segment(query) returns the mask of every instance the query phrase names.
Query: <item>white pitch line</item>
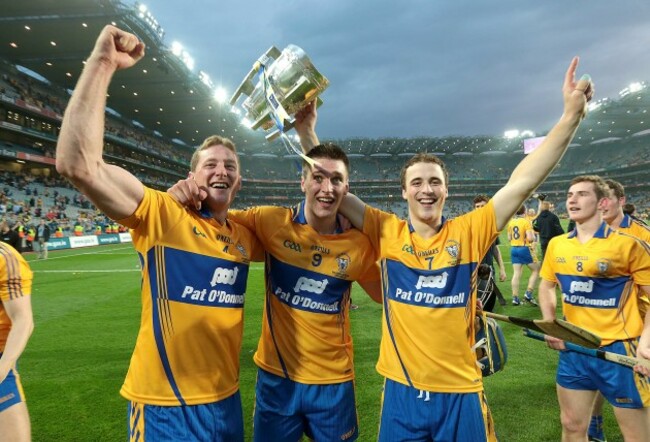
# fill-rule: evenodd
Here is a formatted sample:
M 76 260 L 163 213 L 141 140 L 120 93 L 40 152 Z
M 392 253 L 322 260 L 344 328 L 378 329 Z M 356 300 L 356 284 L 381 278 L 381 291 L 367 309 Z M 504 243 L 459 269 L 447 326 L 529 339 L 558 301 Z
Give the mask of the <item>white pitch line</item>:
M 118 251 L 123 251 L 127 249 L 125 246 L 121 248 L 112 249 L 101 251 L 78 253 L 69 255 L 61 256 L 49 257 L 44 260 L 30 260 L 28 264 L 32 265 L 39 262 L 46 262 L 54 260 L 71 258 L 79 256 L 88 255 L 109 254 L 113 254 L 109 252 Z M 131 255 L 137 255 L 135 252 Z

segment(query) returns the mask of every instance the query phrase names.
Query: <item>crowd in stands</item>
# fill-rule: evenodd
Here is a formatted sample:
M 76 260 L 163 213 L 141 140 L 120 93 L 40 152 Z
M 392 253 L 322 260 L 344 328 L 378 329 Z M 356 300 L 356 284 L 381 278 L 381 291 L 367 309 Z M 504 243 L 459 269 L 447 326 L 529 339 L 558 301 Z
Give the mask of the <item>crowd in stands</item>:
M 440 154 L 455 178 L 449 184 L 450 195 L 445 210 L 445 216 L 454 217 L 470 210 L 472 197 L 479 193 L 493 194 L 505 181 L 522 157 L 521 141 L 495 137 L 401 138 L 329 140 L 340 145 L 350 154 L 351 190 L 372 204 L 405 217 L 407 209 L 401 197 L 399 175 L 405 159 L 415 152 L 424 151 Z M 31 174 L 26 167 L 23 172 L 0 172 L 3 186 L 0 196 L 0 216 L 14 227 L 28 229 L 44 216 L 50 224 L 51 231 L 73 236 L 81 227 L 84 233 L 104 232 L 111 223 L 100 214 L 95 213 L 92 204 L 77 192 L 50 167 L 49 174 Z M 597 173 L 617 179 L 626 185 L 629 201 L 635 203 L 639 215 L 645 217 L 650 203 L 650 150 L 645 136 L 630 136 L 622 140 L 614 138 L 590 143 L 576 140 L 559 165 L 542 187 L 556 202 L 556 210 L 560 216 L 564 215 L 563 200 L 567 182 L 576 174 Z M 0 146 L 53 158 L 62 113 L 68 98 L 66 91 L 37 81 L 0 59 L 0 95 L 18 101 L 27 107 L 0 108 L 0 119 L 31 130 L 26 133 L 19 131 L 0 137 Z M 164 190 L 186 175 L 193 148 L 164 139 L 159 133 L 142 129 L 132 123 L 111 114 L 106 120 L 105 160 L 126 167 L 147 185 Z M 279 151 L 274 156 L 244 149 L 240 151 L 244 185 L 236 205 L 240 208 L 255 205 L 291 205 L 303 198 L 296 180 L 301 175 L 301 164 L 298 158 Z M 34 130 L 48 136 L 35 141 L 29 136 Z
M 9 228 L 17 232 L 22 240 L 22 251 L 31 251 L 33 241 L 37 227 L 41 219 L 45 220 L 52 233 L 52 237 L 77 236 L 98 233 L 98 228 L 104 233 L 118 233 L 113 231 L 117 226 L 102 214 L 96 211 L 94 207 L 86 197 L 72 188 L 67 181 L 59 177 L 42 177 L 5 171 L 0 171 L 0 221 L 6 222 Z

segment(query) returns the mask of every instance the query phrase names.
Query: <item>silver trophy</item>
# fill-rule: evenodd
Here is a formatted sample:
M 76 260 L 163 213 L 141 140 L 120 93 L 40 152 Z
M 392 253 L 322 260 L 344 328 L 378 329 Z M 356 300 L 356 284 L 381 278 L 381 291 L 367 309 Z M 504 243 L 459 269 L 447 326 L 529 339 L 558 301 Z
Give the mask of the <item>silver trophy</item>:
M 322 100 L 318 97 L 329 85 L 329 81 L 314 67 L 306 53 L 296 45 L 288 45 L 281 53 L 274 45 L 266 51 L 256 62 L 251 70 L 230 99 L 230 104 L 234 105 L 242 94 L 248 95 L 242 105 L 246 112 L 246 118 L 252 122 L 251 128 L 255 130 L 261 127 L 268 132 L 266 139 L 271 141 L 292 128 L 294 121 L 292 116 L 311 101 L 317 99 L 317 106 L 322 105 Z M 257 75 L 259 79 L 254 86 L 253 80 Z

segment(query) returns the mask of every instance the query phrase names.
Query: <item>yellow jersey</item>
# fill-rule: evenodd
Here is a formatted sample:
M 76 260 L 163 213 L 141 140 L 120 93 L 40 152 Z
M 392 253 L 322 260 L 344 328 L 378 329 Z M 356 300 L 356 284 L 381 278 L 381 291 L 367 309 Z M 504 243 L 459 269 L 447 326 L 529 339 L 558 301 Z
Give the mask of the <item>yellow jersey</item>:
M 415 388 L 434 392 L 457 393 L 479 392 L 483 389 L 481 372 L 477 365 L 474 351 L 477 275 L 478 265 L 498 235 L 494 207 L 491 199 L 486 206 L 450 220 L 444 220 L 439 232 L 431 238 L 425 239 L 415 233 L 410 223 L 391 214 L 366 206 L 363 230 L 379 253 L 383 291 L 383 313 L 382 334 L 377 371 L 388 378 Z
M 507 227 L 507 231 L 511 246 L 513 247 L 530 246 L 531 242 L 527 240 L 527 232 L 529 231 L 535 233 L 532 225 L 530 221 L 523 217 L 517 216 L 511 219 Z
M 239 361 L 243 327 L 243 309 L 250 260 L 261 260 L 263 251 L 255 236 L 245 228 L 231 221 L 221 224 L 211 218 L 184 208 L 166 193 L 145 188 L 144 198 L 133 215 L 118 222 L 130 228 L 134 246 L 140 258 L 142 269 L 141 299 L 142 303 L 141 324 L 128 372 L 120 393 L 127 399 L 144 404 L 168 406 L 204 404 L 219 401 L 235 393 L 239 386 Z
M 265 250 L 265 307 L 263 315 L 262 332 L 254 359 L 255 363 L 265 371 L 302 383 L 311 384 L 327 384 L 344 382 L 354 378 L 352 338 L 350 332 L 349 306 L 352 281 L 379 281 L 375 252 L 366 236 L 356 229 L 326 235 L 317 233 L 306 221 L 303 202 L 292 208 L 265 206 L 243 211 L 231 211 L 229 216 L 256 233 Z
M 545 259 L 541 271 L 541 277 L 560 286 L 562 294 L 562 310 L 567 321 L 584 328 L 600 336 L 604 346 L 618 340 L 625 340 L 640 336 L 644 319 L 639 312 L 639 290 L 637 285 L 650 285 L 650 246 L 642 241 L 616 231 L 603 222 L 593 238 L 582 245 L 576 237 L 576 231 L 553 238 L 549 243 Z
M 33 274 L 28 264 L 18 251 L 4 242 L 0 242 L 0 301 L 0 342 L 0 354 L 4 351 L 5 346 L 8 335 L 11 329 L 11 322 L 3 305 L 4 302 L 15 300 L 22 297 L 31 295 Z

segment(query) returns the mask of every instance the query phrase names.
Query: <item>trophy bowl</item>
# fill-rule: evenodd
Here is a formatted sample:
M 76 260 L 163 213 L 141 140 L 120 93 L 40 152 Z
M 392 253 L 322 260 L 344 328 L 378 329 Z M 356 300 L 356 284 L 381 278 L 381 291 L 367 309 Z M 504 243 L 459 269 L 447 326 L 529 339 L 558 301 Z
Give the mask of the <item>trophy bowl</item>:
M 260 57 L 230 100 L 230 104 L 234 105 L 242 94 L 249 96 L 241 103 L 246 113 L 246 118 L 252 122 L 251 128 L 255 130 L 261 127 L 265 131 L 272 129 L 276 124 L 272 114 L 274 112 L 267 100 L 268 90 L 265 90 L 264 78 L 260 75 L 254 87 L 253 80 L 256 74 L 263 72 L 259 68 L 263 67 L 266 78 L 277 101 L 289 115 L 293 115 L 314 99 L 318 100 L 317 106 L 323 103 L 319 96 L 329 85 L 329 81 L 316 69 L 307 55 L 301 48 L 295 45 L 288 45 L 281 53 L 274 45 Z M 266 138 L 270 141 L 280 135 L 280 127 L 267 134 Z M 284 122 L 282 129 L 285 133 L 293 127 L 293 119 Z

